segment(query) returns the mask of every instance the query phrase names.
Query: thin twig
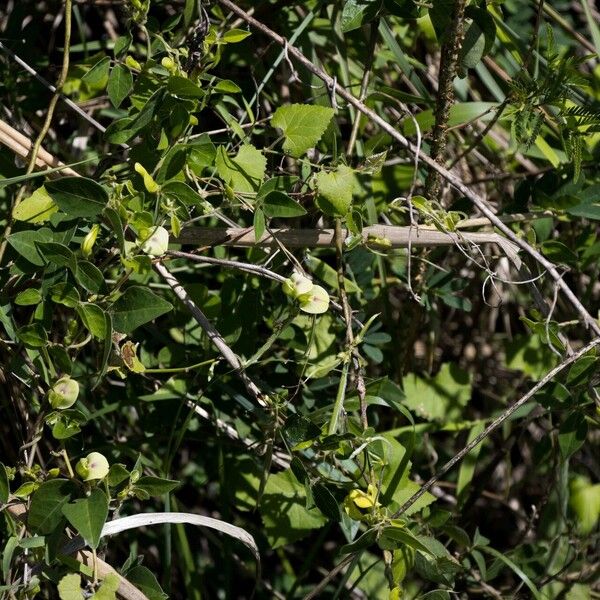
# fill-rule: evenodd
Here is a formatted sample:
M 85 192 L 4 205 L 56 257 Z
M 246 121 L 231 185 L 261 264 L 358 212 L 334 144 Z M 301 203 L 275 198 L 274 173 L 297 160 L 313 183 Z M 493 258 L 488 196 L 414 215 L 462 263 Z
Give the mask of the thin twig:
M 10 49 L 0 42 L 0 49 L 33 76 L 48 89 L 54 93 L 72 109 L 83 118 L 101 132 L 105 132 L 106 128 L 93 118 L 67 97 L 59 91 L 61 86 L 60 84 L 56 87 L 49 82 L 39 74 L 36 70 L 23 60 Z
M 525 240 L 517 235 L 498 218 L 488 201 L 466 186 L 460 177 L 449 171 L 415 146 L 379 115 L 356 98 L 330 76 L 304 56 L 298 49 L 288 44 L 287 40 L 254 18 L 230 0 L 218 0 L 222 5 L 241 17 L 250 25 L 288 49 L 288 54 L 297 60 L 309 71 L 320 78 L 325 84 L 347 102 L 356 108 L 413 154 L 417 153 L 424 164 L 435 170 L 449 183 L 468 199 L 501 231 L 513 242 L 529 254 L 548 271 L 550 275 L 557 283 L 586 326 L 592 329 L 596 334 L 600 336 L 600 325 L 590 314 L 567 284 L 562 279 L 555 265 L 545 257 Z
M 397 518 L 409 508 L 435 484 L 444 475 L 453 467 L 458 463 L 472 450 L 508 419 L 512 415 L 558 374 L 581 357 L 592 349 L 600 344 L 600 337 L 597 337 L 580 350 L 569 357 L 547 373 L 544 377 L 523 396 L 490 423 L 481 434 L 476 437 L 451 459 L 395 512 L 392 518 Z

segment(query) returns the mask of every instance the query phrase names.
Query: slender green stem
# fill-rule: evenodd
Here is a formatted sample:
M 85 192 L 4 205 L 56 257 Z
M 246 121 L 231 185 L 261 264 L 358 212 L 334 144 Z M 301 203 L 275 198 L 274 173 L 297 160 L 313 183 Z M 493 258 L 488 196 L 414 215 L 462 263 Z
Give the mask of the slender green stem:
M 338 428 L 338 423 L 343 407 L 345 397 L 350 361 L 350 356 L 344 361 L 337 393 L 328 429 L 328 435 L 335 434 Z
M 204 361 L 191 365 L 182 367 L 166 368 L 153 368 L 145 369 L 143 373 L 170 373 L 187 372 L 206 365 L 212 364 L 218 361 L 218 359 L 212 359 Z

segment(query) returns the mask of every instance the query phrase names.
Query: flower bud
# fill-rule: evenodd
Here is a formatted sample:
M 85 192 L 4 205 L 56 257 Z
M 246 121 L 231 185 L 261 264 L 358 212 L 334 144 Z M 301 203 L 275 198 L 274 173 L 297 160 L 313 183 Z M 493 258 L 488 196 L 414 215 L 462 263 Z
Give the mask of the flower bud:
M 132 57 L 128 55 L 125 60 L 125 64 L 129 67 L 139 71 L 143 70 L 142 69 L 141 64 L 135 59 Z
M 90 256 L 94 245 L 101 227 L 97 224 L 94 224 L 87 235 L 85 237 L 81 245 L 81 250 L 84 257 L 86 258 Z
M 292 276 L 283 283 L 283 293 L 296 299 L 297 298 L 302 295 L 310 292 L 313 287 L 313 283 L 309 279 L 298 273 L 293 273 Z
M 150 193 L 155 193 L 158 191 L 160 186 L 157 184 L 153 178 L 139 162 L 135 162 L 134 167 L 135 171 L 142 176 L 146 190 Z
M 141 250 L 145 253 L 151 256 L 156 257 L 164 255 L 168 249 L 169 239 L 169 233 L 163 226 L 153 226 L 148 229 L 138 242 L 139 244 L 141 241 Z
M 71 407 L 77 400 L 79 392 L 79 385 L 77 381 L 72 379 L 68 376 L 64 376 L 57 380 L 49 391 L 48 395 L 48 399 L 51 405 L 55 409 L 66 409 Z
M 76 465 L 76 472 L 82 479 L 84 481 L 100 480 L 107 476 L 109 471 L 109 463 L 105 456 L 97 452 L 91 452 L 84 458 L 80 459 Z
M 163 57 L 161 61 L 161 65 L 165 68 L 172 73 L 173 73 L 177 70 L 176 65 L 174 61 L 171 57 Z

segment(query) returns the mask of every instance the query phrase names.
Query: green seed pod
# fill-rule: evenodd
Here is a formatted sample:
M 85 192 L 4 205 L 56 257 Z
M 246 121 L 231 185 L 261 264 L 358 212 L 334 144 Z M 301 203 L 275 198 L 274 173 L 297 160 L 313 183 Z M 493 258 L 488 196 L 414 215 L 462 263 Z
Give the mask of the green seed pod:
M 60 410 L 70 408 L 77 400 L 79 392 L 79 385 L 77 381 L 72 379 L 68 376 L 64 376 L 57 380 L 49 391 L 48 395 L 48 399 L 52 407 Z
M 76 471 L 83 481 L 90 481 L 102 479 L 108 475 L 109 469 L 109 463 L 105 456 L 97 452 L 91 452 L 86 457 L 79 460 L 76 466 Z

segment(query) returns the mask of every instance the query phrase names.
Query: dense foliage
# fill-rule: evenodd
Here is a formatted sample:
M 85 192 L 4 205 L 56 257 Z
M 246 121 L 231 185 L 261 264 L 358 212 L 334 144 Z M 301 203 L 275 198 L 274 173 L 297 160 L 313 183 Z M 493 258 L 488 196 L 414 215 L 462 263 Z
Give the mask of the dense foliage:
M 584 599 L 600 597 L 600 398 L 598 391 L 600 212 L 600 32 L 592 2 L 530 0 L 328 0 L 243 2 L 187 0 L 8 0 L 0 10 L 0 420 L 1 592 L 5 598 L 189 598 L 489 598 Z

